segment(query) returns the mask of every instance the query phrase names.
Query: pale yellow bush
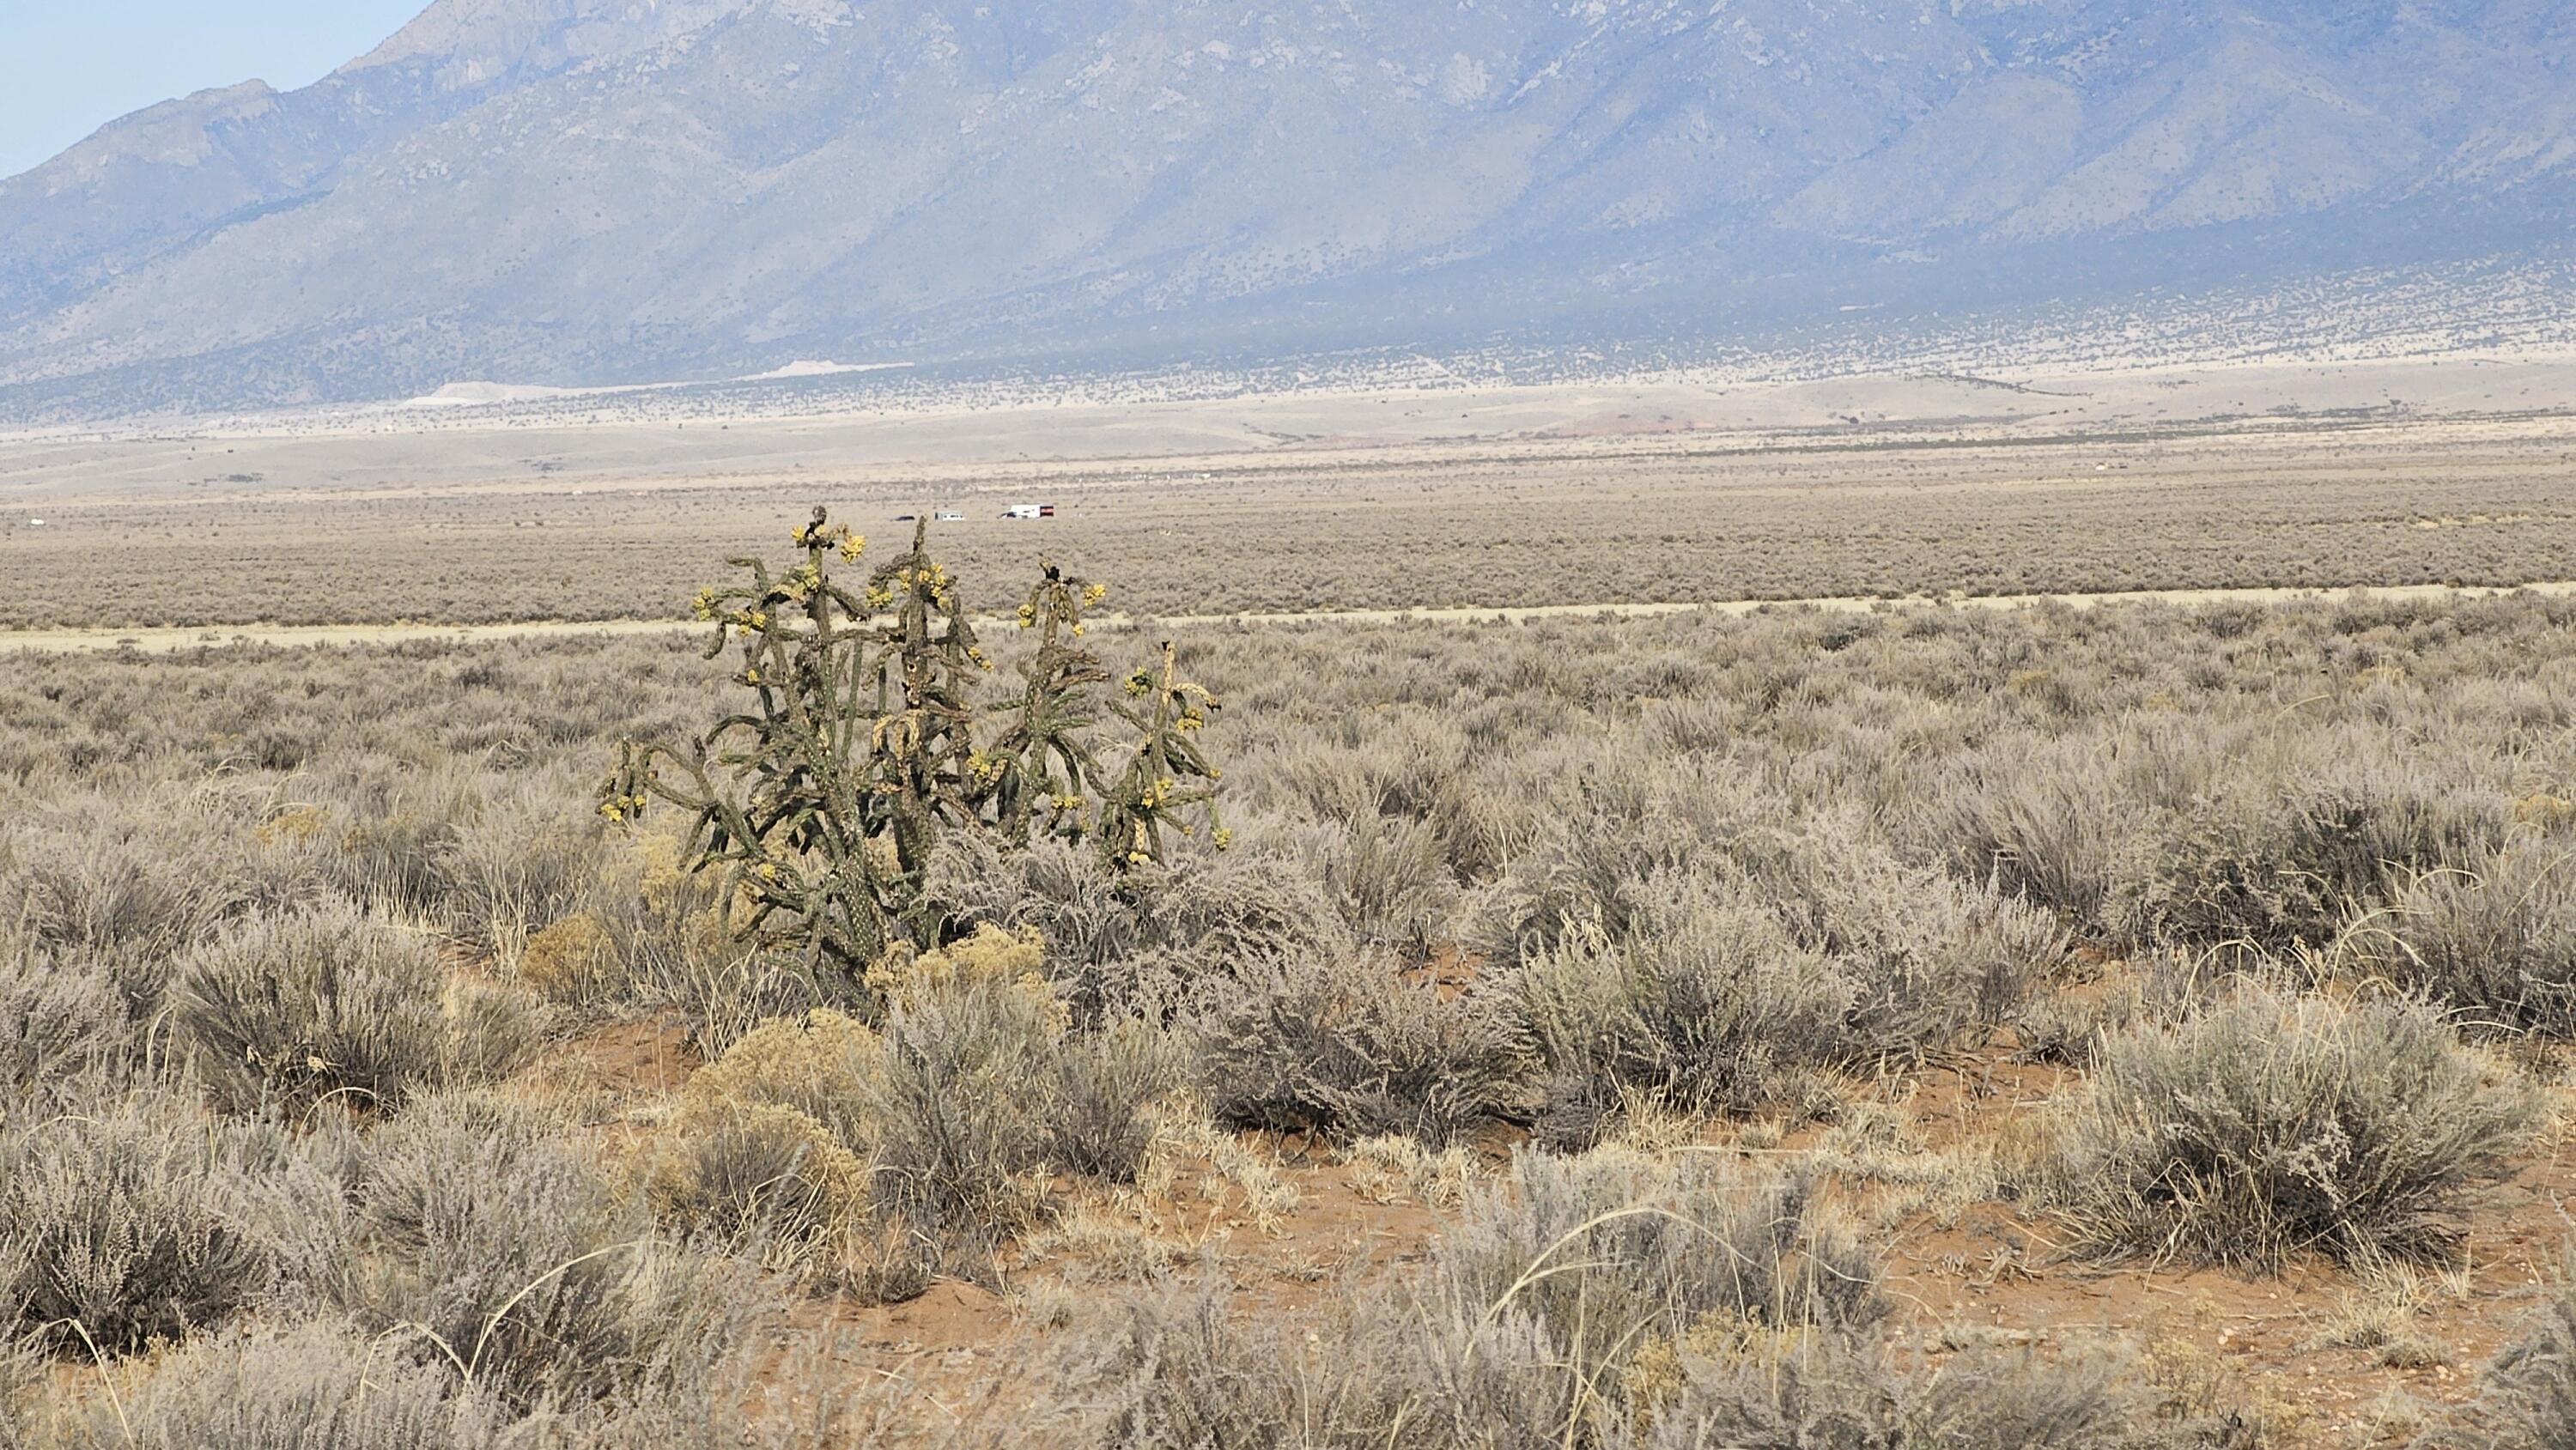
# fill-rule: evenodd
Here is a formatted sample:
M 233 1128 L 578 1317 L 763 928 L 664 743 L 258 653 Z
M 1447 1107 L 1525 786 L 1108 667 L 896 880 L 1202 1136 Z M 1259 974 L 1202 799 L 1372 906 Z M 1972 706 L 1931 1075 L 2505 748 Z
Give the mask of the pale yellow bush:
M 558 920 L 532 935 L 519 956 L 518 973 L 526 985 L 554 1002 L 571 1002 L 596 995 L 615 973 L 619 961 L 612 938 L 598 918 L 584 911 Z
M 792 1108 L 839 1134 L 846 1143 L 865 1143 L 863 1106 L 882 1051 L 877 1034 L 863 1023 L 835 1010 L 817 1009 L 797 1017 L 775 1019 L 756 1028 L 692 1077 L 683 1092 L 682 1119 L 723 1111 L 741 1104 Z

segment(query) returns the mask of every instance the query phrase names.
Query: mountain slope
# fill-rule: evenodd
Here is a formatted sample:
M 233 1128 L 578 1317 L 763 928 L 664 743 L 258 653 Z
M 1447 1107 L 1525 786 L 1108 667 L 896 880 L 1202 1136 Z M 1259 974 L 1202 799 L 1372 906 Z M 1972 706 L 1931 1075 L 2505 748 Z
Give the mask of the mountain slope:
M 2563 225 L 2576 192 L 2576 21 L 2545 0 L 1693 0 L 1302 0 L 1257 10 L 1186 0 L 1067 0 L 1038 8 L 951 0 L 442 0 L 376 51 L 299 93 L 238 86 L 139 112 L 0 189 L 0 407 L 223 403 L 380 395 L 474 375 L 562 383 L 753 370 L 800 356 L 1134 351 L 1402 342 L 1533 324 L 1614 332 L 1649 317 L 1706 328 L 1813 307 L 1860 281 L 1990 302 L 2167 284 L 2162 258 L 2201 239 L 2281 269 L 2508 252 Z

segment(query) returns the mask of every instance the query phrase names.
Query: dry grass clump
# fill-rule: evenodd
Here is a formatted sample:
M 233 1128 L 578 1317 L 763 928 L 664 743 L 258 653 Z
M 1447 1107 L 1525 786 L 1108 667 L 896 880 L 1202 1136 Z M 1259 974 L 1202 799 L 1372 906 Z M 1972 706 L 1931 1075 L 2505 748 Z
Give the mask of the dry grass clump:
M 2464 1051 L 2441 1013 L 2411 1001 L 2344 1004 L 2252 987 L 2178 1025 L 2142 1024 L 2104 1042 L 2085 1093 L 2056 1126 L 2056 1146 L 2043 1189 L 2086 1244 L 2103 1251 L 2271 1268 L 2306 1251 L 2361 1263 L 2426 1257 L 2453 1238 L 2439 1217 L 2470 1187 L 2493 1177 L 2534 1124 L 2535 1106 L 2527 1088 L 2493 1081 L 2490 1069 Z
M 1669 1389 L 1641 1407 L 1633 1424 L 1605 1442 L 1622 1450 L 1805 1450 L 1818 1446 L 1867 1446 L 1874 1450 L 2134 1450 L 2213 1443 L 2203 1435 L 2153 1422 L 2140 1398 L 2120 1381 L 2112 1361 L 2054 1358 L 1980 1350 L 1928 1364 L 1880 1347 L 1836 1339 L 1749 1349 L 1734 1335 L 1711 1345 L 1694 1335 L 1674 1361 Z
M 181 959 L 172 1013 L 183 1035 L 197 1050 L 197 1070 L 219 1099 L 236 1110 L 276 1104 L 298 1113 L 330 1097 L 347 1095 L 356 1107 L 392 1110 L 420 1090 L 490 1080 L 524 1063 L 536 1045 L 540 1025 L 537 1004 L 513 989 L 449 977 L 435 941 L 345 906 L 328 905 L 288 915 L 251 917 Z
M 2523 1333 L 2500 1355 L 2490 1372 L 2484 1394 L 2466 1412 L 2420 1441 L 2426 1450 L 2572 1450 L 2576 1445 L 2576 1278 L 2561 1277 Z

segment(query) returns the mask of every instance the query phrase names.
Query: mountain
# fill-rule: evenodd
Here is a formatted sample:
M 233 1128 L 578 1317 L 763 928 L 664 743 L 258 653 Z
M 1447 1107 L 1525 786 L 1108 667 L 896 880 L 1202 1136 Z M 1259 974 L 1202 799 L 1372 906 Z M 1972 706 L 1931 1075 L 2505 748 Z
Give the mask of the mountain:
M 382 46 L 299 92 L 246 83 L 145 109 L 0 187 L 0 413 L 389 397 L 475 376 L 557 385 L 749 373 L 799 358 L 1183 357 L 1530 336 L 1717 335 L 1890 304 L 1914 312 L 2150 293 L 2204 282 L 2555 254 L 2576 211 L 2576 10 L 2557 0 L 1107 0 L 440 0 Z

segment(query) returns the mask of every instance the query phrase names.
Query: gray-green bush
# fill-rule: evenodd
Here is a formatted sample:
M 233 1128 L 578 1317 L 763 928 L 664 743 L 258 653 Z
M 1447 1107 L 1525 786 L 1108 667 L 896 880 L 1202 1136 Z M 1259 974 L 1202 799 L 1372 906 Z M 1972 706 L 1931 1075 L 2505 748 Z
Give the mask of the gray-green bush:
M 330 1253 L 335 1191 L 271 1128 L 210 1122 L 186 1099 L 145 1094 L 94 1105 L 79 1114 L 12 1117 L 0 1124 L 0 1309 L 45 1343 L 127 1350 L 222 1323 Z
M 2576 839 L 2524 837 L 2500 850 L 2477 853 L 2453 867 L 2421 873 L 2401 890 L 2388 910 L 2360 924 L 2350 937 L 2353 950 L 2364 967 L 2453 1007 L 2463 1028 L 2480 1033 L 2533 1033 L 2561 1040 L 2576 1034 Z
M 1366 956 L 1353 960 L 1278 958 L 1243 962 L 1225 992 L 1215 995 L 1187 1024 L 1200 1080 L 1218 1120 L 1235 1126 L 1320 1131 L 1345 1139 L 1400 1132 L 1437 1147 L 1525 1102 L 1532 1064 L 1527 1032 L 1504 993 L 1488 989 L 1449 994 L 1424 974 L 1404 974 L 1388 959 Z
M 298 1112 L 326 1098 L 347 1095 L 356 1107 L 391 1110 L 420 1090 L 490 1079 L 523 1063 L 535 1045 L 541 1018 L 536 1002 L 515 988 L 451 979 L 434 939 L 337 904 L 287 915 L 252 917 L 187 955 L 180 963 L 174 1015 L 185 1039 L 195 1047 L 198 1071 L 219 1098 L 239 1109 L 275 1102 Z
M 2419 1003 L 2380 1001 L 2350 1006 L 2250 987 L 2180 1024 L 2141 1023 L 2103 1043 L 2085 1093 L 2057 1125 L 2057 1155 L 2044 1190 L 2086 1245 L 2101 1251 L 2271 1268 L 2305 1251 L 2357 1262 L 2434 1255 L 2452 1240 L 2441 1216 L 2467 1189 L 2500 1173 L 2507 1154 L 2533 1126 L 2534 1104 L 2526 1088 L 2498 1080 L 2463 1050 L 2443 1014 Z

